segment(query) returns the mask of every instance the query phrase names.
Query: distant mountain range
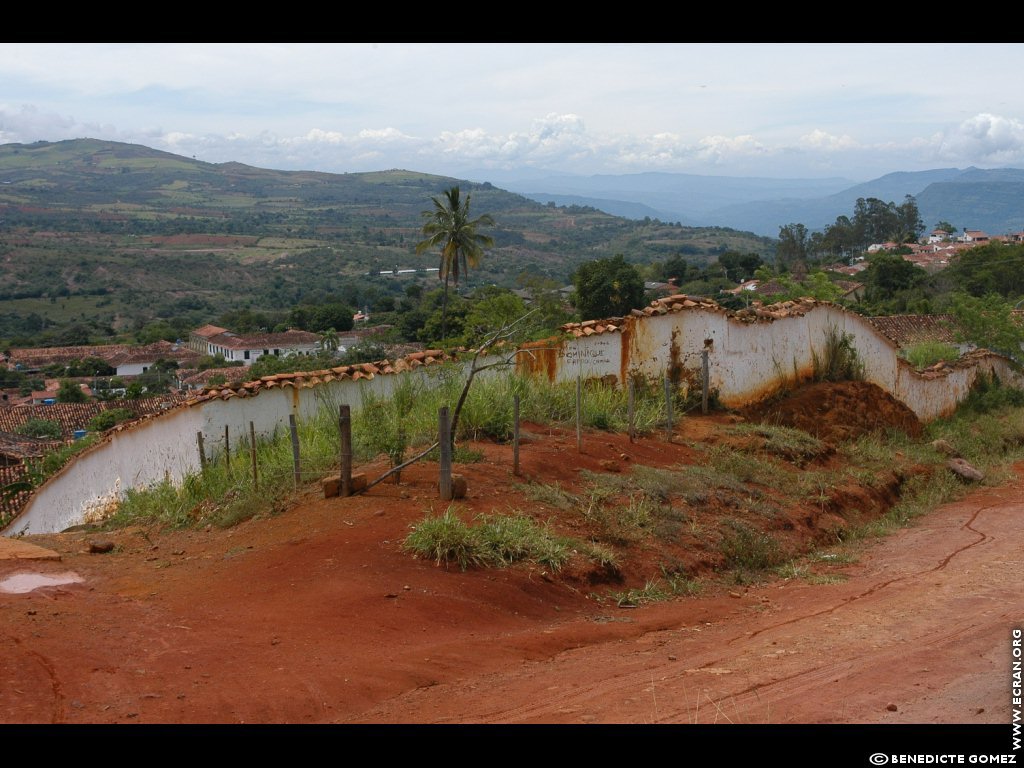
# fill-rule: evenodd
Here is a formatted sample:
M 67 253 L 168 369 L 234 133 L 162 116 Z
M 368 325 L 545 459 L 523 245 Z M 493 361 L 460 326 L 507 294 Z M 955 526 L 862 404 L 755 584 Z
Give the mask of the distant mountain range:
M 527 176 L 489 174 L 492 182 L 508 190 L 543 203 L 590 206 L 618 216 L 640 219 L 647 217 L 694 226 L 719 226 L 776 238 L 780 227 L 790 223 L 802 223 L 811 230 L 821 230 L 841 215 L 851 216 L 857 198 L 873 198 L 901 203 L 906 195 L 914 195 L 928 231 L 942 220 L 960 228 L 979 229 L 993 236 L 1024 230 L 1024 170 L 1009 168 L 985 170 L 971 167 L 965 170 L 951 168 L 914 172 L 895 172 L 861 184 L 842 178 L 810 179 L 782 179 L 708 176 L 668 173 L 580 176 L 561 175 Z

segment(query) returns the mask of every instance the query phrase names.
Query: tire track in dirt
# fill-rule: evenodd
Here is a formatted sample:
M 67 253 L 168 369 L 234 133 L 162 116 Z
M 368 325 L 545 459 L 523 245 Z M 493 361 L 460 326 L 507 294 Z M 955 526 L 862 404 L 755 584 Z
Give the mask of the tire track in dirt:
M 954 550 L 940 561 L 938 565 L 932 568 L 902 575 L 874 585 L 863 592 L 843 599 L 840 603 L 825 609 L 793 618 L 755 631 L 748 637 L 752 637 L 767 631 L 815 617 L 832 613 L 856 601 L 872 595 L 894 584 L 911 579 L 918 578 L 945 568 L 956 556 L 985 541 L 995 539 L 972 527 L 972 524 L 983 511 L 994 509 L 1003 505 L 991 505 L 977 509 L 967 522 L 960 526 L 960 530 L 967 529 L 978 535 L 978 539 Z M 745 638 L 741 636 L 728 642 L 732 643 Z
M 1005 505 L 1005 502 L 978 507 L 961 526 L 960 530 L 968 530 L 977 535 L 977 539 L 953 550 L 934 567 L 893 578 L 875 585 L 861 593 L 846 598 L 836 605 L 763 628 L 746 635 L 737 636 L 728 641 L 729 645 L 751 638 L 774 629 L 832 613 L 866 597 L 873 595 L 894 584 L 928 575 L 946 568 L 955 557 L 974 547 L 987 541 L 994 541 L 995 537 L 975 528 L 974 524 L 982 513 Z M 818 681 L 818 670 L 804 670 L 779 679 L 751 686 L 743 690 L 731 693 L 725 698 L 711 702 L 718 705 L 727 700 L 732 700 L 770 690 L 787 694 L 793 694 L 810 687 Z M 919 645 L 929 647 L 945 644 L 976 628 L 976 624 L 970 624 L 952 632 L 938 635 L 932 634 Z M 719 659 L 705 666 L 715 667 L 723 662 Z M 830 665 L 819 669 L 832 670 Z M 798 685 L 787 686 L 790 682 Z
M 798 700 L 803 695 L 882 663 L 899 666 L 905 657 L 906 643 L 886 648 L 843 654 L 841 660 L 799 670 L 768 680 L 754 680 L 737 690 L 728 690 L 728 683 L 716 691 L 700 686 L 702 673 L 717 676 L 738 671 L 725 666 L 736 664 L 737 654 L 705 656 L 700 665 L 680 672 L 676 663 L 666 662 L 625 670 L 613 677 L 573 685 L 569 691 L 543 685 L 543 677 L 558 678 L 557 664 L 576 665 L 582 657 L 572 655 L 580 649 L 561 654 L 524 673 L 513 673 L 520 683 L 524 678 L 533 690 L 531 702 L 519 706 L 451 716 L 439 711 L 431 722 L 511 723 L 516 722 L 555 722 L 580 712 L 608 710 L 607 701 L 636 699 L 637 691 L 650 691 L 653 708 L 645 722 L 698 722 L 702 706 L 720 721 L 762 711 L 769 715 L 772 701 Z M 822 610 L 817 610 L 749 632 L 735 633 L 716 647 L 732 647 L 764 633 L 832 614 L 897 584 L 914 581 L 943 570 L 959 556 L 983 543 L 997 540 L 977 524 L 983 513 L 1015 504 L 1011 499 L 1001 499 L 999 503 L 976 507 L 958 529 L 974 534 L 973 540 L 953 549 L 932 566 L 881 581 Z M 911 639 L 915 655 L 953 647 L 983 626 L 969 617 L 967 622 L 937 633 L 932 626 Z M 485 678 L 442 686 L 444 690 L 418 692 L 400 704 L 403 711 L 418 700 L 435 697 L 458 698 L 459 692 L 473 697 L 473 691 L 489 684 Z M 640 642 L 666 629 L 646 631 L 632 642 Z M 751 658 L 760 649 L 751 646 L 741 653 Z M 656 698 L 656 687 L 663 687 L 660 706 Z M 504 676 L 498 674 L 491 679 L 500 684 Z M 691 691 L 696 690 L 696 704 L 692 703 Z M 392 709 L 387 703 L 377 713 Z M 667 643 L 654 638 L 659 648 Z M 588 702 L 605 703 L 588 708 Z M 411 707 L 419 713 L 430 709 Z
M 736 656 L 718 656 L 698 666 L 679 672 L 677 663 L 669 661 L 647 666 L 588 684 L 574 686 L 569 697 L 562 695 L 545 696 L 523 705 L 489 712 L 436 718 L 431 723 L 459 723 L 502 724 L 557 721 L 557 716 L 587 710 L 586 702 L 635 697 L 637 691 L 651 690 L 654 703 L 656 685 L 663 686 L 662 703 L 645 721 L 651 723 L 699 723 L 702 701 L 715 712 L 718 721 L 751 722 L 744 714 L 763 709 L 769 716 L 770 705 L 762 703 L 794 697 L 804 691 L 814 690 L 830 680 L 847 677 L 866 662 L 862 657 L 850 657 L 810 669 L 802 669 L 790 674 L 719 694 L 712 694 L 701 683 L 709 674 L 712 681 L 738 672 L 728 667 L 736 666 Z M 948 645 L 977 627 L 974 622 L 945 633 L 925 635 L 927 639 L 915 645 L 917 649 Z M 669 689 L 681 687 L 685 691 L 690 688 L 696 691 L 696 705 L 678 706 L 679 698 Z M 550 664 L 559 664 L 557 659 L 540 662 L 536 672 L 546 677 Z M 454 698 L 464 685 L 456 683 L 442 686 Z M 411 697 L 436 695 L 436 691 L 421 689 Z M 469 683 L 470 690 L 482 687 L 480 679 Z M 748 639 L 752 636 L 744 634 L 732 639 Z M 658 630 L 637 638 L 665 632 Z M 751 647 L 747 654 L 752 654 L 757 650 Z
M 715 698 L 708 697 L 708 701 L 720 709 L 726 704 L 732 704 L 732 709 L 747 711 L 755 709 L 750 703 L 760 706 L 762 699 L 779 701 L 792 698 L 802 693 L 812 691 L 830 679 L 835 682 L 845 677 L 850 677 L 854 671 L 863 667 L 866 660 L 861 656 L 850 656 L 839 662 L 827 664 L 807 670 L 803 669 L 788 675 L 764 682 L 751 685 L 746 688 Z M 948 645 L 979 627 L 976 623 L 970 623 L 944 634 L 928 633 L 923 640 L 915 639 L 914 646 L 915 652 Z M 657 722 L 677 722 L 671 718 Z M 877 658 L 871 658 L 870 663 L 877 663 Z M 845 668 L 845 674 L 840 674 L 841 668 Z

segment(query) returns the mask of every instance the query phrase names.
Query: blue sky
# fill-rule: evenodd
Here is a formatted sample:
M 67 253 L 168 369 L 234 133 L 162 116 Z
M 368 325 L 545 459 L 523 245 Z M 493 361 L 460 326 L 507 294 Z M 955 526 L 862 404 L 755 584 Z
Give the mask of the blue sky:
M 821 44 L 745 43 L 572 43 L 384 43 L 109 43 L 0 43 L 0 144 L 89 137 L 137 143 L 210 162 L 236 161 L 267 168 L 340 172 L 399 168 L 476 179 L 549 171 L 587 174 L 656 171 L 781 178 L 843 176 L 860 182 L 893 171 L 951 167 L 1024 167 L 1024 100 L 1019 98 L 1024 45 L 1011 43 Z

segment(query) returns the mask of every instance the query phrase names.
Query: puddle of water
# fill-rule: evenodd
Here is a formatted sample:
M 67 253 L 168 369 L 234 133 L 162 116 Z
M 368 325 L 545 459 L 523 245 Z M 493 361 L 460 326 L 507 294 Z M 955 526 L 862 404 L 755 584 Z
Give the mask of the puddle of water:
M 80 583 L 85 580 L 75 572 L 68 572 L 61 574 L 54 574 L 50 575 L 37 573 L 22 573 L 14 574 L 0 581 L 0 592 L 15 594 L 26 593 L 42 587 L 57 586 L 74 583 Z

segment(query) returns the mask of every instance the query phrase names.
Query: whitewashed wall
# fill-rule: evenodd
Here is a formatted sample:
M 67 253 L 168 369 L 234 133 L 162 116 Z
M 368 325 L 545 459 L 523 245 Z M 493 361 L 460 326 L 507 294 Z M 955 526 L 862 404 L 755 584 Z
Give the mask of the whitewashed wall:
M 574 380 L 579 374 L 586 378 L 614 376 L 620 383 L 636 375 L 659 381 L 669 372 L 681 387 L 697 387 L 700 383 L 702 352 L 708 350 L 709 384 L 725 406 L 738 407 L 761 400 L 794 381 L 811 379 L 816 355 L 823 359 L 827 340 L 833 332 L 848 334 L 864 365 L 865 379 L 895 396 L 926 422 L 952 412 L 969 391 L 979 372 L 996 373 L 1004 381 L 1024 386 L 1021 376 L 1012 370 L 1007 360 L 997 355 L 981 356 L 943 376 L 921 375 L 898 356 L 896 346 L 863 318 L 833 305 L 818 305 L 803 314 L 749 323 L 732 318 L 722 310 L 693 309 L 640 318 L 629 317 L 619 330 L 534 346 L 533 358 L 521 360 L 520 370 L 558 381 Z
M 0 533 L 7 536 L 60 531 L 103 513 L 129 488 L 143 488 L 168 479 L 176 484 L 200 468 L 197 433 L 202 431 L 207 458 L 212 458 L 223 449 L 225 425 L 233 446 L 248 434 L 251 421 L 258 437 L 269 437 L 277 431 L 287 431 L 291 414 L 300 422 L 312 418 L 322 406 L 337 414 L 339 405 L 348 404 L 354 412 L 361 408 L 364 392 L 387 397 L 401 376 L 430 376 L 438 369 L 433 366 L 402 374 L 380 375 L 367 379 L 334 381 L 307 388 L 281 387 L 260 390 L 256 396 L 209 400 L 192 406 L 183 406 L 108 434 L 102 442 L 80 454 L 36 491 L 20 515 Z
M 896 347 L 863 318 L 831 305 L 819 305 L 803 314 L 749 324 L 731 318 L 724 311 L 695 309 L 642 318 L 629 318 L 620 331 L 527 345 L 518 359 L 519 370 L 559 381 L 610 376 L 620 383 L 637 374 L 659 380 L 671 369 L 682 386 L 699 386 L 702 350 L 708 349 L 710 385 L 722 403 L 733 408 L 765 398 L 796 379 L 810 378 L 816 353 L 821 356 L 832 330 L 849 334 L 865 366 L 866 379 L 893 395 L 926 421 L 951 413 L 968 392 L 979 372 L 996 373 L 1005 381 L 1024 387 L 1024 382 L 1003 357 L 985 354 L 943 376 L 921 375 L 898 357 Z M 101 444 L 84 453 L 38 489 L 21 515 L 2 532 L 7 535 L 58 531 L 83 521 L 88 515 L 109 505 L 126 489 L 144 487 L 167 478 L 176 482 L 200 467 L 195 433 L 202 431 L 209 457 L 222 448 L 225 424 L 233 441 L 247 435 L 250 421 L 261 437 L 286 429 L 293 413 L 299 421 L 313 417 L 322 406 L 336 413 L 340 403 L 359 409 L 364 390 L 387 396 L 403 375 L 428 375 L 437 368 L 429 367 L 403 374 L 379 375 L 371 379 L 335 381 L 308 388 L 281 387 L 261 390 L 257 396 L 213 400 L 171 411 L 111 435 Z

